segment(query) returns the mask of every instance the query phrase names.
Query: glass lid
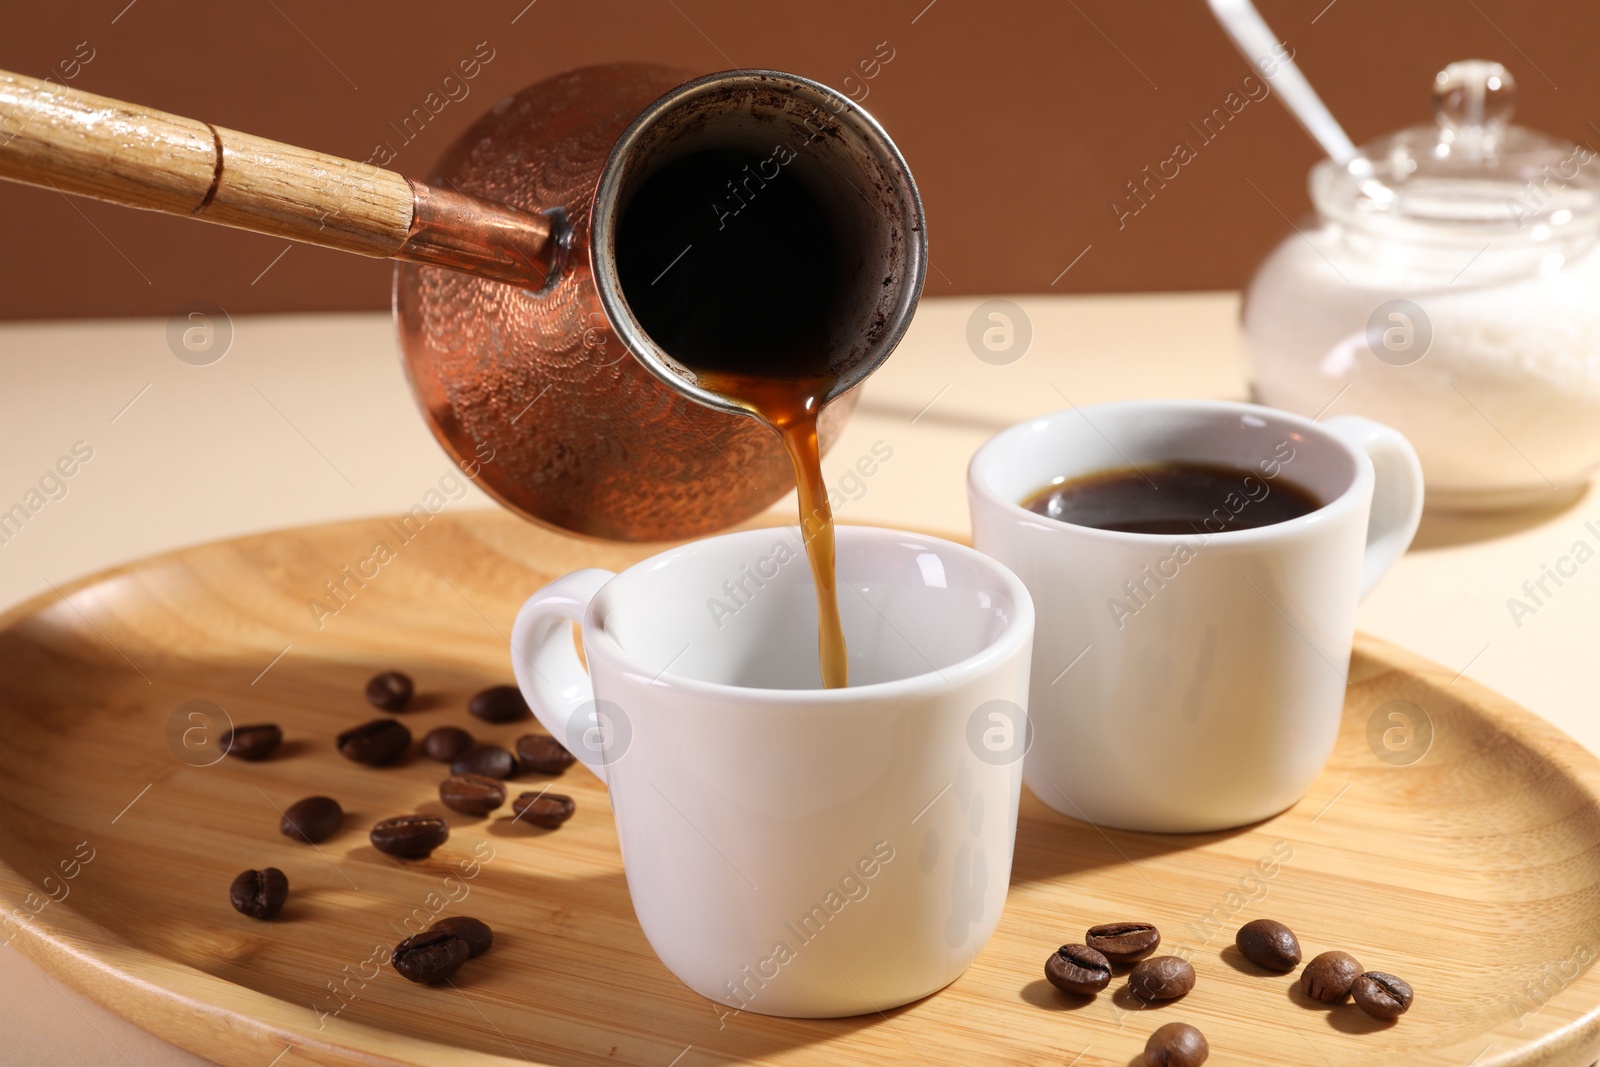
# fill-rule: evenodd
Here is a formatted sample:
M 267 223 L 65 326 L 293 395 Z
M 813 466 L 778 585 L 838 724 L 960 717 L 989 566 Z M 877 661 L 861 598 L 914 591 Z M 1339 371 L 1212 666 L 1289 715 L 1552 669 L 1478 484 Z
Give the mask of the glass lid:
M 1433 87 L 1434 123 L 1406 128 L 1367 144 L 1346 168 L 1326 159 L 1312 169 L 1311 195 L 1321 213 L 1341 222 L 1420 238 L 1460 236 L 1481 239 L 1503 236 L 1538 241 L 1600 229 L 1600 163 L 1593 149 L 1510 123 L 1517 93 L 1514 78 L 1501 64 L 1482 60 L 1454 61 L 1435 77 Z

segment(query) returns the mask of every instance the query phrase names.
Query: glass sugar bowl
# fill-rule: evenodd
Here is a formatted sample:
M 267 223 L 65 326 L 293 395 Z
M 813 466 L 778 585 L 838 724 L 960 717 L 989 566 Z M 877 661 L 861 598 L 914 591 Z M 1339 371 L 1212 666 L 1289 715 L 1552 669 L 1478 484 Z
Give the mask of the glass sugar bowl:
M 1260 266 L 1245 295 L 1243 326 L 1256 397 L 1262 403 L 1313 416 L 1325 411 L 1366 415 L 1407 434 L 1422 460 L 1429 508 L 1476 510 L 1534 506 L 1577 494 L 1600 464 L 1600 165 L 1594 150 L 1511 124 L 1515 81 L 1497 62 L 1452 62 L 1434 82 L 1435 124 L 1407 128 L 1366 146 L 1347 167 L 1324 159 L 1309 177 L 1318 223 L 1286 238 Z

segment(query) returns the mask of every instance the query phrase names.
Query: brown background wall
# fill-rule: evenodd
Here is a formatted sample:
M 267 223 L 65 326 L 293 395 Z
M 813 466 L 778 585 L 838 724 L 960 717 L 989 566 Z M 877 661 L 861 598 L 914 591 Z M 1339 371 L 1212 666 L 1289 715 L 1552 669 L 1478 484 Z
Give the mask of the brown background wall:
M 865 103 L 896 138 L 919 180 L 929 215 L 933 264 L 927 294 L 1234 288 L 1308 206 L 1304 175 L 1319 153 L 1274 99 L 1249 104 L 1213 143 L 1202 146 L 1190 129 L 1250 73 L 1199 0 L 831 0 L 783 4 L 745 0 L 528 0 L 454 5 L 416 0 L 332 4 L 315 0 L 112 0 L 46 5 L 9 11 L 0 45 L 0 68 L 66 80 L 77 87 L 362 160 L 383 140 L 399 150 L 392 168 L 420 175 L 471 119 L 501 96 L 566 67 L 628 59 L 663 61 L 701 70 L 761 65 L 799 72 L 860 96 L 858 82 L 844 80 L 885 41 L 894 56 L 867 85 Z M 0 318 L 167 313 L 188 300 L 206 298 L 233 312 L 386 307 L 389 265 L 298 245 L 280 258 L 285 242 L 0 183 Z M 1261 0 L 1262 11 L 1357 142 L 1428 117 L 1429 77 L 1450 59 L 1497 58 L 1511 67 L 1522 89 L 1520 121 L 1578 140 L 1600 143 L 1600 66 L 1593 61 L 1600 11 L 1593 0 Z M 482 41 L 495 51 L 463 101 L 450 104 L 409 144 L 392 128 Z M 1120 229 L 1109 203 L 1143 167 L 1168 157 L 1179 138 L 1197 145 L 1199 156 Z

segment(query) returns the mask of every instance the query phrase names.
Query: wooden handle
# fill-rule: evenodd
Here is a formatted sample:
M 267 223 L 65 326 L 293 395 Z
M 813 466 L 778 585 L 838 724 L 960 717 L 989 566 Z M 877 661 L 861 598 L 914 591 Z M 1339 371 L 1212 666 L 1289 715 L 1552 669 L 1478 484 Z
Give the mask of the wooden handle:
M 403 258 L 518 284 L 542 284 L 551 266 L 550 218 L 452 191 L 429 189 L 382 168 L 304 149 L 0 70 L 0 177 L 133 207 L 179 215 L 378 258 Z
M 391 257 L 403 247 L 411 229 L 414 197 L 407 179 L 380 168 L 287 145 L 0 70 L 0 177 L 134 207 L 196 217 L 230 226 L 377 257 Z

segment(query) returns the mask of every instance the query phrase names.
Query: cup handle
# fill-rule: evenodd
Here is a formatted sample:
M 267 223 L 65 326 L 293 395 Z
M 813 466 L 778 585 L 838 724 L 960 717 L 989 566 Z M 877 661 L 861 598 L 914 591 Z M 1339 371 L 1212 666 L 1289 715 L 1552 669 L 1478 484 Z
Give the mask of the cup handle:
M 1368 455 L 1374 465 L 1375 485 L 1369 520 L 1360 594 L 1363 599 L 1409 547 L 1420 522 L 1424 498 L 1424 484 L 1421 466 L 1414 448 L 1404 435 L 1389 426 L 1358 416 L 1344 415 L 1325 420 L 1322 425 L 1348 444 Z
M 595 699 L 592 681 L 566 631 L 568 622 L 582 623 L 588 604 L 615 572 L 601 569 L 584 569 L 565 575 L 531 595 L 518 612 L 511 634 L 512 667 L 518 686 L 538 721 L 604 782 L 606 778 L 604 761 L 588 759 L 584 746 L 574 746 L 571 735 L 574 715 L 585 705 L 592 705 Z

